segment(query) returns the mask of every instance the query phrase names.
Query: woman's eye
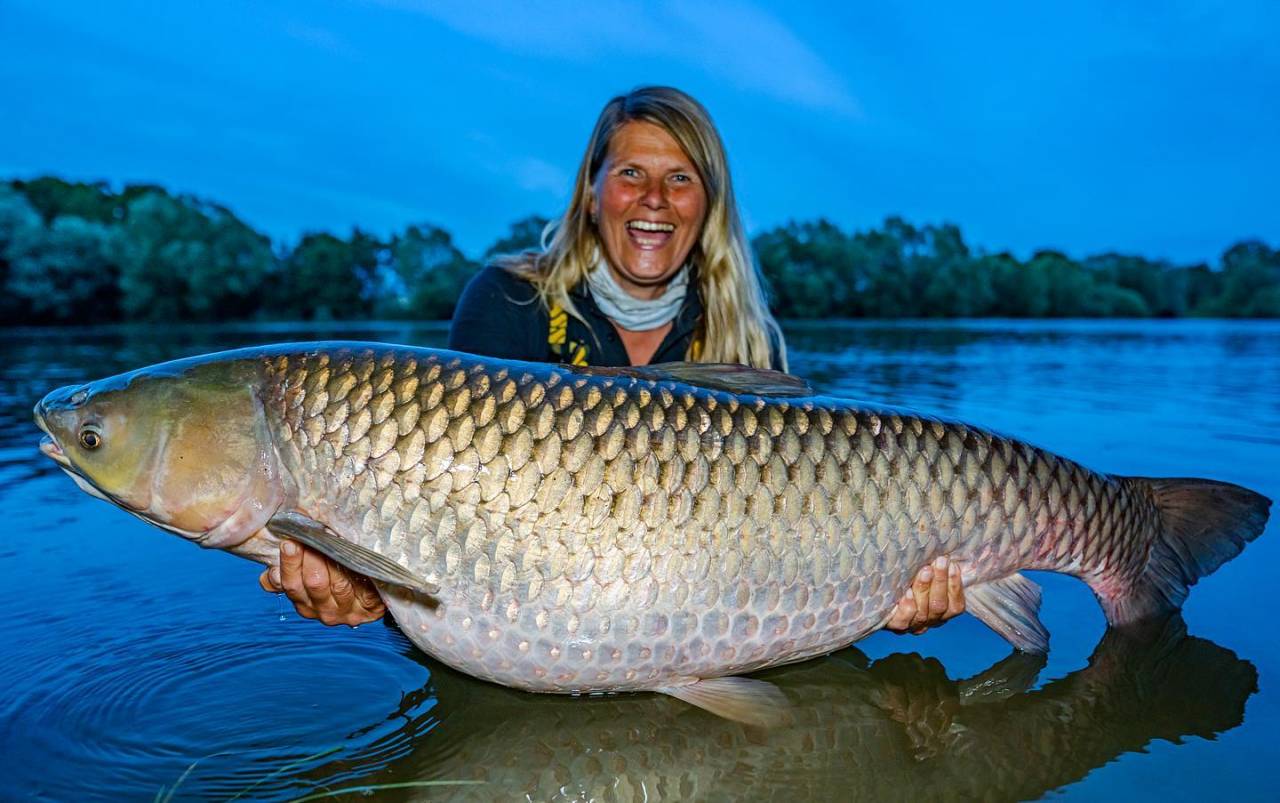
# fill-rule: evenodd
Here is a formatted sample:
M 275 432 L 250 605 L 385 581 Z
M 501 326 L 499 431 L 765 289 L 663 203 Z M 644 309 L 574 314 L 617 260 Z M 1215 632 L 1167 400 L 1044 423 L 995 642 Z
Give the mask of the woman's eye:
M 673 175 L 672 180 L 678 183 L 689 183 L 693 181 L 692 177 L 687 174 L 679 173 Z
M 639 172 L 634 168 L 622 168 L 619 172 L 619 176 L 631 177 L 635 177 L 639 175 Z
M 86 429 L 81 431 L 79 438 L 82 447 L 88 450 L 95 450 L 101 445 L 102 439 L 100 435 L 97 431 L 90 429 Z

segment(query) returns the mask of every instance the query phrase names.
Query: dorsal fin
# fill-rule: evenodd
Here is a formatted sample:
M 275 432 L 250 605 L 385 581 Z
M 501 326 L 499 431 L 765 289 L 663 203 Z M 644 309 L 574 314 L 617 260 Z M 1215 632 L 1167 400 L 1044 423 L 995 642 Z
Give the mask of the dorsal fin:
M 733 393 L 775 397 L 797 397 L 813 395 L 813 390 L 806 380 L 780 371 L 726 363 L 669 362 L 644 366 L 612 367 L 587 366 L 576 369 L 579 373 L 603 376 L 622 376 L 653 381 L 673 381 L 705 388 Z

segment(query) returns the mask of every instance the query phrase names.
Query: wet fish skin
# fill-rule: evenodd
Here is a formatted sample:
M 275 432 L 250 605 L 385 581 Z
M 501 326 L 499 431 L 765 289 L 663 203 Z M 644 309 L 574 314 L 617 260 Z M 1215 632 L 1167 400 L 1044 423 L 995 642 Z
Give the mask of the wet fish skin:
M 1044 649 L 1048 639 L 1035 616 L 1039 592 L 1016 572 L 1040 568 L 1073 574 L 1091 584 L 1112 623 L 1132 622 L 1178 607 L 1191 584 L 1237 553 L 1264 528 L 1269 501 L 1245 489 L 1205 480 L 1153 480 L 1106 476 L 1024 443 L 961 424 L 825 397 L 760 397 L 693 385 L 639 369 L 603 372 L 377 344 L 310 343 L 241 350 L 170 363 L 51 394 L 37 407 L 37 420 L 57 445 L 41 446 L 82 483 L 167 529 L 265 563 L 276 559 L 273 514 L 302 514 L 343 539 L 397 563 L 435 596 L 380 585 L 387 606 L 414 644 L 459 670 L 516 688 L 550 692 L 658 690 L 734 717 L 731 698 L 761 691 L 713 680 L 831 652 L 879 629 L 919 568 L 940 555 L 962 562 L 969 608 L 1024 649 Z M 75 452 L 75 428 L 103 410 L 165 445 L 141 455 L 110 455 L 110 442 L 92 456 Z M 692 366 L 675 372 L 681 378 L 715 377 L 715 368 Z
M 496 682 L 537 691 L 650 689 L 745 672 L 829 652 L 880 628 L 918 568 L 941 554 L 962 562 L 970 589 L 1025 568 L 1066 571 L 1119 596 L 1139 580 L 1161 518 L 1149 487 L 1096 473 L 1030 445 L 962 425 L 820 397 L 773 401 L 676 384 L 440 353 L 360 349 L 281 354 L 267 362 L 268 406 L 302 509 L 442 586 L 441 605 L 431 607 L 391 593 L 386 602 L 414 642 L 452 666 Z

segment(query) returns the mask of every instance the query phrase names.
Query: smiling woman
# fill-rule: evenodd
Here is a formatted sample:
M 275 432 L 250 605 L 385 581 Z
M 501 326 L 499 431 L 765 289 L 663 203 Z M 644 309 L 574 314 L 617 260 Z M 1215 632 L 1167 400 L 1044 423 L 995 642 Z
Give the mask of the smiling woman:
M 643 87 L 610 100 L 599 115 L 579 166 L 569 207 L 544 233 L 545 250 L 499 257 L 471 280 L 461 297 L 450 326 L 449 348 L 491 357 L 612 367 L 668 362 L 738 363 L 761 369 L 787 370 L 786 351 L 780 329 L 769 311 L 762 278 L 751 254 L 737 207 L 724 146 L 707 110 L 688 94 L 669 87 Z M 285 542 L 278 571 L 264 572 L 261 581 L 265 589 L 286 592 L 302 614 L 332 624 L 358 624 L 381 616 L 384 608 L 372 586 L 316 553 Z M 920 631 L 964 610 L 959 570 L 943 561 L 923 569 L 888 623 L 889 629 Z
M 450 329 L 450 347 L 492 356 L 606 366 L 637 365 L 665 361 L 727 362 L 784 369 L 787 362 L 781 332 L 769 311 L 760 274 L 752 260 L 735 199 L 724 146 L 707 110 L 689 95 L 668 87 L 644 87 L 609 100 L 599 116 L 579 165 L 569 206 L 550 229 L 546 250 L 501 257 L 477 276 L 462 295 Z

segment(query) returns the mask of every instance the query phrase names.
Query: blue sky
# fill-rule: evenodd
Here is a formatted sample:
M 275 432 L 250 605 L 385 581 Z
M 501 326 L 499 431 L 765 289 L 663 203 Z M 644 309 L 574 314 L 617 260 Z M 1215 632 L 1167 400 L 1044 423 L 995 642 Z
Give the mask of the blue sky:
M 418 221 L 442 225 L 475 255 L 522 215 L 559 211 L 595 116 L 608 97 L 642 83 L 666 83 L 688 90 L 709 107 L 725 138 L 747 224 L 753 232 L 790 220 L 824 216 L 845 227 L 866 228 L 895 213 L 919 223 L 954 221 L 974 246 L 1020 253 L 1053 246 L 1076 256 L 1112 249 L 1183 261 L 1214 260 L 1226 246 L 1248 236 L 1280 245 L 1280 4 L 1268 2 L 1139 2 L 1080 0 L 1048 10 L 1035 3 L 947 3 L 557 2 L 535 3 L 299 0 L 295 2 L 76 2 L 0 0 L 0 175 L 157 183 L 225 203 L 250 223 L 282 240 L 316 229 L 346 232 L 353 224 L 384 234 Z

